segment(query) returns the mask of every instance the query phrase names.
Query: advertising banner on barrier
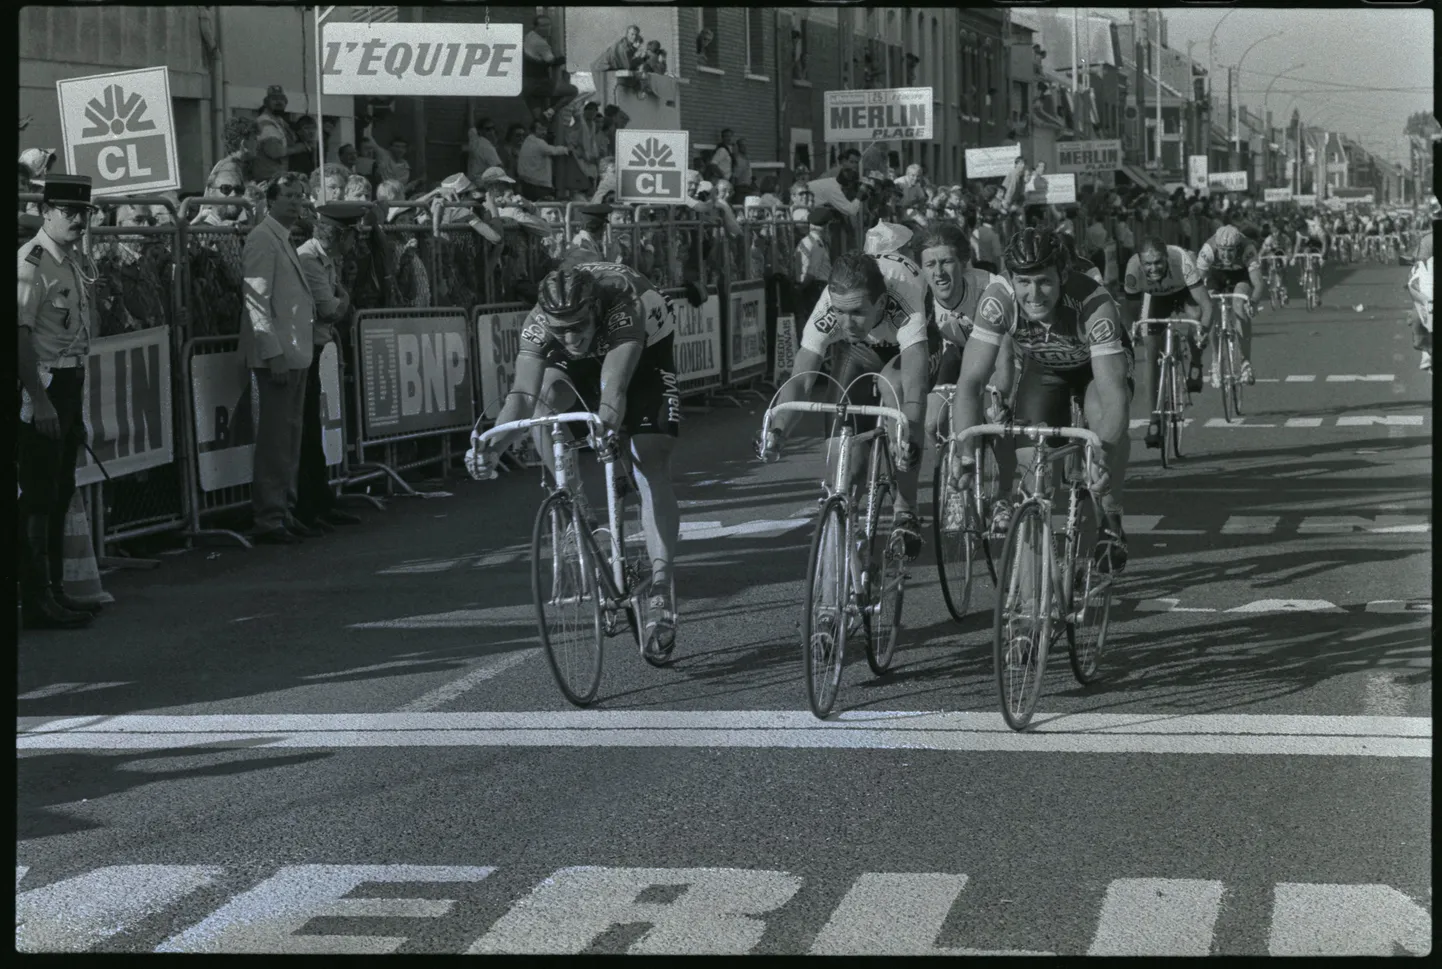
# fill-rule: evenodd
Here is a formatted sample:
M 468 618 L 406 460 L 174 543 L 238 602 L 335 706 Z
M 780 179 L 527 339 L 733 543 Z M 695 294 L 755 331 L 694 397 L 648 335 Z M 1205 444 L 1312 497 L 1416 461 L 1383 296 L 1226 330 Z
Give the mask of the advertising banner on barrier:
M 1119 139 L 1107 140 L 1077 141 L 1056 142 L 1056 147 L 1058 163 L 1056 169 L 1060 173 L 1087 173 L 1117 170 L 1121 168 L 1122 144 Z
M 475 421 L 470 372 L 469 323 L 462 310 L 383 310 L 357 314 L 357 331 L 361 358 L 362 421 L 365 439 L 468 427 Z
M 824 140 L 830 144 L 853 141 L 904 140 L 932 140 L 933 89 L 929 87 L 825 91 L 824 96 L 825 113 Z
M 755 369 L 759 373 L 764 372 L 767 356 L 766 337 L 765 284 L 760 282 L 734 285 L 729 290 L 730 305 L 729 330 L 730 344 L 729 370 L 732 375 Z
M 326 95 L 440 95 L 482 97 L 513 97 L 522 94 L 522 48 L 524 29 L 522 24 L 436 23 L 344 23 L 323 24 L 322 84 Z
M 721 347 L 720 302 L 718 295 L 710 294 L 700 308 L 683 298 L 672 300 L 676 322 L 676 335 L 674 343 L 674 355 L 679 381 L 710 377 L 719 377 L 721 373 Z
M 258 393 L 253 376 L 249 376 L 243 357 L 238 351 L 194 355 L 191 360 L 191 380 L 194 403 L 198 472 L 201 491 L 210 492 L 249 483 L 252 479 L 255 433 L 259 420 Z
M 1025 205 L 1058 205 L 1076 202 L 1076 175 L 1071 173 L 1065 174 L 1049 174 L 1037 177 L 1027 184 L 1025 194 Z
M 772 383 L 779 385 L 790 376 L 794 367 L 797 343 L 794 314 L 777 316 L 773 377 Z
M 165 326 L 93 340 L 86 366 L 83 412 L 92 451 L 104 466 L 104 473 L 83 447 L 78 455 L 76 485 L 85 486 L 103 481 L 105 472 L 113 478 L 166 464 L 174 459 L 169 327 Z
M 474 310 L 481 394 L 480 407 L 482 415 L 493 421 L 498 415 L 514 377 L 521 330 L 529 310 L 490 311 L 478 305 Z
M 322 426 L 322 441 L 327 467 L 342 464 L 344 452 L 342 407 L 343 403 L 339 364 L 340 352 L 336 342 L 330 342 L 321 351 L 319 367 L 320 385 L 320 418 Z
M 966 177 L 972 179 L 1004 177 L 1012 171 L 1016 158 L 1023 156 L 1019 144 L 965 150 L 965 159 Z
M 1282 202 L 1290 200 L 1293 194 L 1289 188 L 1266 188 L 1264 191 L 1264 202 Z

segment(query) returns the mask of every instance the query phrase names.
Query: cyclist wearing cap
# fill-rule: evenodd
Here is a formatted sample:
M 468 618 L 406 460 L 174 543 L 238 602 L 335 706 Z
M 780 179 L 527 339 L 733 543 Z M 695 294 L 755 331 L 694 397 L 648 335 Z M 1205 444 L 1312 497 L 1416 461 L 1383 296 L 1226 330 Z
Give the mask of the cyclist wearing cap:
M 1196 322 L 1204 332 L 1211 327 L 1212 303 L 1194 259 L 1185 249 L 1164 243 L 1159 237 L 1143 239 L 1138 252 L 1128 261 L 1123 286 L 1127 309 L 1132 319 L 1184 318 Z M 1145 363 L 1140 372 L 1141 397 L 1155 408 L 1160 355 L 1164 347 L 1164 332 L 1157 330 L 1141 334 Z M 1201 351 L 1192 327 L 1188 327 L 1187 339 L 1191 352 L 1191 366 L 1187 378 L 1187 390 L 1195 394 L 1202 390 Z M 1145 437 L 1146 448 L 1158 448 L 1161 444 L 1161 414 L 1152 409 Z
M 1251 363 L 1252 335 L 1252 311 L 1266 291 L 1257 246 L 1245 238 L 1237 226 L 1223 225 L 1201 247 L 1197 255 L 1196 266 L 1211 293 L 1234 293 L 1249 296 L 1249 301 L 1235 307 L 1242 360 L 1239 377 L 1249 385 L 1256 383 Z M 1213 351 L 1211 375 L 1213 388 L 1220 388 L 1220 375 L 1217 354 Z M 1208 334 L 1203 333 L 1203 346 Z
M 1028 227 L 1012 237 L 1003 256 L 1013 296 L 989 289 L 979 304 L 976 324 L 963 355 L 957 393 L 956 434 L 981 422 L 980 398 L 1002 345 L 1011 338 L 1024 363 L 1017 390 L 1014 420 L 1021 425 L 1069 426 L 1072 398 L 1082 401 L 1087 424 L 1102 441 L 1103 455 L 1088 486 L 1099 499 L 1107 520 L 1099 526 L 1096 551 L 1099 569 L 1121 572 L 1127 561 L 1122 516 L 1122 492 L 1130 445 L 1128 434 L 1132 354 L 1131 339 L 1119 321 L 1121 312 L 1103 285 L 1069 268 L 1065 249 L 1053 231 Z M 1011 523 L 1010 502 L 997 501 L 992 525 L 1002 531 Z M 1017 447 L 1017 464 L 1029 469 L 1032 447 Z
M 942 342 L 934 327 L 928 326 L 925 308 L 925 284 L 916 263 L 895 252 L 874 257 L 853 252 L 834 259 L 828 283 L 804 328 L 792 373 L 799 377 L 786 383 L 776 397 L 778 404 L 808 398 L 827 349 L 838 344 L 843 348 L 842 362 L 834 375 L 843 388 L 850 386 L 849 400 L 858 405 L 882 404 L 902 410 L 909 423 L 909 453 L 899 456 L 893 530 L 902 536 L 908 558 L 916 558 L 921 548 L 921 529 L 915 513 L 919 481 L 926 399 L 940 361 Z M 777 415 L 768 438 L 756 442 L 758 456 L 765 461 L 779 457 L 792 414 Z M 854 482 L 868 466 L 858 445 L 851 464 Z M 851 382 L 867 373 L 879 374 L 885 381 L 880 399 L 871 380 Z M 876 426 L 873 418 L 855 418 L 862 432 Z
M 613 263 L 591 262 L 552 272 L 540 284 L 537 303 L 523 325 L 513 382 L 495 424 L 571 410 L 579 394 L 582 408 L 598 414 L 608 431 L 603 459 L 620 447 L 620 436 L 627 437 L 641 499 L 642 523 L 653 572 L 647 631 L 665 653 L 673 649 L 676 623 L 673 564 L 680 526 L 679 508 L 671 481 L 671 456 L 678 433 L 681 410 L 673 352 L 675 325 L 669 301 L 634 269 Z M 504 452 L 521 432 L 502 436 L 478 451 L 475 431 L 466 464 L 475 477 L 488 477 Z M 537 445 L 544 462 L 554 477 L 554 458 L 547 429 L 539 429 Z

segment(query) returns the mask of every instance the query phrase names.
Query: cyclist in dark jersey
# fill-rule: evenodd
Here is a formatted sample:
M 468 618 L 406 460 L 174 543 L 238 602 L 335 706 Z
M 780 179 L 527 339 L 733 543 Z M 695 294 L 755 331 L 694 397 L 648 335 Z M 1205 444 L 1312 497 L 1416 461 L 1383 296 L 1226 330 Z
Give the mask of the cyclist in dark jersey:
M 679 508 L 671 480 L 671 456 L 678 433 L 681 410 L 673 352 L 675 324 L 671 304 L 641 273 L 616 263 L 595 262 L 553 272 L 541 282 L 537 304 L 523 325 L 513 382 L 495 424 L 568 411 L 579 397 L 583 408 L 597 414 L 609 430 L 605 450 L 619 449 L 627 437 L 641 499 L 643 529 L 652 564 L 652 593 L 647 614 L 663 653 L 674 647 L 675 618 L 673 562 L 679 537 Z M 474 475 L 482 466 L 490 470 L 520 434 L 504 435 L 477 451 L 475 432 L 467 463 Z M 548 433 L 541 433 L 537 445 L 543 460 L 554 476 L 553 457 Z

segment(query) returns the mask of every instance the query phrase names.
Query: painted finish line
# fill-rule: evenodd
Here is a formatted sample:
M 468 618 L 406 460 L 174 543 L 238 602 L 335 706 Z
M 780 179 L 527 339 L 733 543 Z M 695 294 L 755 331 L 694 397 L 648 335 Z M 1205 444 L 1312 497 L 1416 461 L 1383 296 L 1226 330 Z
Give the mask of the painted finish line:
M 819 721 L 805 711 L 594 711 L 256 715 L 139 715 L 55 719 L 19 718 L 16 750 L 146 750 L 241 744 L 248 748 L 534 747 L 880 749 L 997 752 L 1356 756 L 1431 759 L 1431 717 L 1115 714 L 1038 714 L 1030 733 L 1013 733 L 998 714 L 957 712 L 847 712 L 830 721 Z

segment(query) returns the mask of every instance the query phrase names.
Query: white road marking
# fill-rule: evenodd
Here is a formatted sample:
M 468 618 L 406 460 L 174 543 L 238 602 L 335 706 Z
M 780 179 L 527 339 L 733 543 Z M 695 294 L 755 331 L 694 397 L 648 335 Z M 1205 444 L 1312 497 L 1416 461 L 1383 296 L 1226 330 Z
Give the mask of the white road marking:
M 1366 613 L 1387 614 L 1415 613 L 1422 614 L 1430 614 L 1432 610 L 1431 600 L 1379 600 L 1366 603 L 1365 609 Z
M 1395 380 L 1395 374 L 1369 374 L 1365 375 L 1345 374 L 1333 374 L 1327 376 L 1326 382 L 1391 382 Z
M 1268 534 L 1275 531 L 1281 520 L 1280 516 L 1251 516 L 1231 515 L 1221 529 L 1221 534 Z
M 321 749 L 415 747 L 538 747 L 867 749 L 1034 752 L 1431 757 L 1431 718 L 1316 716 L 1121 714 L 1037 714 L 1032 731 L 1021 735 L 1007 728 L 999 714 L 946 712 L 849 712 L 824 723 L 805 711 L 599 711 L 269 715 L 144 715 L 60 719 L 17 730 L 17 750 L 158 750 L 205 744 L 244 743 L 247 749 Z
M 1404 716 L 1410 699 L 1410 689 L 1408 685 L 1397 681 L 1398 674 L 1390 672 L 1376 672 L 1367 674 L 1364 688 L 1363 711 L 1366 716 Z
M 1138 612 L 1169 612 L 1212 613 L 1219 611 L 1214 607 L 1181 607 L 1179 599 L 1173 598 L 1141 599 L 1135 607 Z
M 266 618 L 275 614 L 256 614 L 258 615 L 240 617 L 229 621 L 232 623 L 241 623 L 263 618 Z
M 1288 428 L 1313 428 L 1320 427 L 1323 422 L 1323 418 L 1313 417 L 1305 417 L 1301 418 L 1291 418 L 1286 421 L 1284 426 Z
M 1338 417 L 1337 427 L 1367 427 L 1378 425 L 1391 427 L 1410 426 L 1422 426 L 1424 422 L 1424 415 L 1355 415 Z
M 62 683 L 52 684 L 20 695 L 16 698 L 23 701 L 43 699 L 63 695 L 101 690 L 130 685 L 133 681 L 115 681 L 98 683 Z
M 797 528 L 813 524 L 811 518 L 795 518 L 780 520 L 762 520 L 745 522 L 729 526 L 722 526 L 718 523 L 703 523 L 714 527 L 683 531 L 680 536 L 682 540 L 705 540 L 745 536 L 762 537 L 783 534 Z
M 423 695 L 399 708 L 399 712 L 431 712 L 489 680 L 539 654 L 540 648 L 528 648 L 501 656 L 461 677 Z
M 1145 428 L 1149 425 L 1150 418 L 1140 418 L 1129 420 L 1129 429 L 1133 430 Z M 1184 418 L 1182 424 L 1183 429 L 1191 426 L 1194 422 L 1194 418 Z
M 1426 532 L 1431 529 L 1424 516 L 1380 515 L 1373 519 L 1357 516 L 1312 516 L 1304 519 L 1298 526 L 1298 534 L 1319 534 L 1349 533 L 1358 530 L 1370 533 L 1389 534 Z
M 723 524 L 718 521 L 687 521 L 683 520 L 680 526 L 680 530 L 683 535 L 688 531 L 720 528 Z
M 411 667 L 419 665 L 427 665 L 435 660 L 413 659 L 401 659 L 347 669 L 309 675 L 300 678 L 309 681 L 335 679 L 358 674 Z
M 1274 383 L 1281 382 L 1279 378 L 1255 378 L 1255 383 Z
M 1325 613 L 1345 611 L 1335 604 L 1325 600 L 1285 599 L 1266 599 L 1225 610 L 1226 613 L 1306 612 L 1312 613 L 1321 612 Z
M 1399 947 L 1414 955 L 1423 955 L 1432 948 L 1432 919 L 1426 908 L 1401 892 L 1387 885 L 1353 885 L 1280 883 L 1274 886 L 1274 900 L 1269 940 L 1269 954 L 1275 956 L 1357 955 L 1393 956 Z
M 396 619 L 356 623 L 346 627 L 352 629 L 454 629 L 499 626 L 512 626 L 524 623 L 535 623 L 535 606 L 529 601 L 522 605 L 452 610 L 447 612 Z
M 1316 378 L 1315 375 L 1290 375 L 1286 377 L 1286 382 L 1291 383 L 1314 382 Z
M 1210 418 L 1203 427 L 1207 428 L 1274 428 L 1278 425 L 1269 423 L 1261 424 L 1255 424 L 1247 423 L 1248 419 L 1244 417 L 1230 423 L 1224 418 Z
M 1095 936 L 1087 954 L 1091 956 L 1210 956 L 1224 885 L 1222 881 L 1179 879 L 1127 878 L 1113 880 L 1108 886 Z
M 316 918 L 438 918 L 451 912 L 455 900 L 412 898 L 344 898 L 365 882 L 480 882 L 496 870 L 492 868 L 387 865 L 358 866 L 336 865 L 303 865 L 283 868 L 276 875 L 238 896 L 198 924 L 170 938 L 157 947 L 157 952 L 194 952 L 324 954 L 367 954 L 392 953 L 408 940 L 402 936 L 295 934 Z
M 103 868 L 22 893 L 16 892 L 16 950 L 24 952 L 82 952 L 122 932 L 212 882 L 224 870 L 214 867 L 166 865 L 136 865 Z

